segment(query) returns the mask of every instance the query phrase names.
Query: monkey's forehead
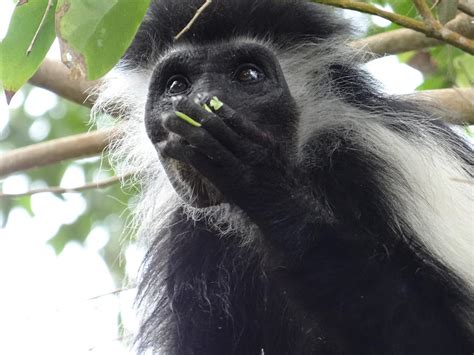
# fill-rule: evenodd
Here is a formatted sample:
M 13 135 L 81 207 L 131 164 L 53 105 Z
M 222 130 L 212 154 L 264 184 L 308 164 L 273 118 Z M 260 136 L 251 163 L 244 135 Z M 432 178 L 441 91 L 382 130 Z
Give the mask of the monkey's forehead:
M 188 43 L 180 43 L 164 50 L 162 54 L 158 57 L 154 63 L 149 63 L 152 65 L 162 63 L 174 59 L 184 61 L 191 59 L 202 61 L 212 60 L 216 55 L 221 61 L 229 60 L 237 56 L 253 55 L 257 54 L 261 57 L 266 57 L 270 60 L 273 53 L 279 49 L 273 47 L 273 43 L 262 41 L 258 39 L 243 37 L 238 37 L 231 42 L 227 41 L 223 41 L 212 43 L 199 44 L 199 45 Z
M 199 16 L 189 29 L 176 41 L 175 36 L 186 26 L 203 4 L 203 0 L 152 0 L 148 13 L 134 41 L 124 57 L 125 61 L 141 66 L 145 66 L 155 60 L 171 47 L 186 43 L 194 45 L 212 42 L 222 42 L 232 40 L 237 37 L 259 38 L 263 40 L 270 41 L 281 47 L 303 41 L 319 40 L 345 32 L 346 26 L 329 11 L 327 7 L 301 0 L 214 0 Z

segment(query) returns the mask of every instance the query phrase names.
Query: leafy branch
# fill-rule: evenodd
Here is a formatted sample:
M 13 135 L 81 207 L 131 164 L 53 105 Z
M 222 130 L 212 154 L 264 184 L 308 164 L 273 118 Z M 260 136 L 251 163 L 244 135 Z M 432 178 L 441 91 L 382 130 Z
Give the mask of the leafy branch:
M 412 0 L 425 21 L 417 20 L 409 17 L 383 10 L 369 4 L 351 0 L 311 0 L 314 2 L 350 10 L 354 10 L 360 12 L 378 16 L 384 18 L 404 27 L 423 33 L 427 36 L 443 41 L 474 55 L 474 40 L 465 37 L 460 34 L 450 30 L 444 26 L 437 20 L 433 16 L 425 1 L 421 0 Z

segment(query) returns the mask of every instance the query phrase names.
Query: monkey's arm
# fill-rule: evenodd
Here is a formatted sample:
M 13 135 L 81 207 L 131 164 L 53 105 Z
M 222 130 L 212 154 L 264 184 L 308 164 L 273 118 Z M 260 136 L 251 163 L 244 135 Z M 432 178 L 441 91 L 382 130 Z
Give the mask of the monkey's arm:
M 228 202 L 235 203 L 258 225 L 264 235 L 271 236 L 271 242 L 285 250 L 286 254 L 300 253 L 306 249 L 312 241 L 311 234 L 315 233 L 317 227 L 330 222 L 330 218 L 314 196 L 308 180 L 285 158 L 286 154 L 282 151 L 286 147 L 279 146 L 270 135 L 260 129 L 226 105 L 222 106 L 216 114 L 205 110 L 185 98 L 176 103 L 176 110 L 182 112 L 197 121 L 203 126 L 197 127 L 181 119 L 171 112 L 164 117 L 163 126 L 185 140 L 160 143 L 159 148 L 164 155 L 188 163 L 220 190 Z

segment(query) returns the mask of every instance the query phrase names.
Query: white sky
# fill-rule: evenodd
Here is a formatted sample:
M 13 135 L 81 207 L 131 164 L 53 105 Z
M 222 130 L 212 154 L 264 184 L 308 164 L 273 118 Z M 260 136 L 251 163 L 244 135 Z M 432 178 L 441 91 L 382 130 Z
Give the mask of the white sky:
M 20 208 L 12 211 L 6 227 L 0 231 L 0 354 L 18 355 L 31 354 L 61 355 L 66 354 L 129 354 L 118 338 L 117 326 L 119 310 L 129 331 L 136 329 L 136 321 L 131 310 L 134 291 L 123 292 L 118 296 L 107 296 L 94 300 L 87 299 L 115 290 L 116 286 L 100 254 L 109 237 L 108 232 L 102 227 L 96 227 L 87 238 L 84 246 L 74 243 L 69 243 L 60 255 L 56 256 L 51 246 L 46 242 L 53 237 L 62 224 L 73 223 L 84 210 L 86 202 L 80 194 L 65 194 L 63 201 L 52 194 L 45 193 L 32 197 L 33 217 Z M 40 117 L 56 105 L 58 98 L 45 90 L 34 88 L 26 99 L 21 92 L 16 95 L 9 109 L 2 95 L 0 95 L 0 140 L 9 121 L 9 111 L 18 108 L 24 102 L 27 113 L 37 118 L 28 133 L 33 140 L 40 141 L 47 135 L 51 124 Z M 387 92 L 397 94 L 412 92 L 422 81 L 422 74 L 406 65 L 400 64 L 396 57 L 386 57 L 367 64 L 369 71 L 385 85 Z M 28 190 L 30 183 L 25 175 L 20 174 L 3 179 L 3 190 L 6 194 Z M 84 176 L 81 167 L 74 165 L 65 172 L 61 186 L 76 186 L 84 183 Z M 12 0 L 0 0 L 0 40 L 4 37 L 11 13 L 14 7 Z M 135 275 L 141 254 L 132 246 L 125 252 L 130 275 Z M 57 46 L 51 55 L 57 56 Z

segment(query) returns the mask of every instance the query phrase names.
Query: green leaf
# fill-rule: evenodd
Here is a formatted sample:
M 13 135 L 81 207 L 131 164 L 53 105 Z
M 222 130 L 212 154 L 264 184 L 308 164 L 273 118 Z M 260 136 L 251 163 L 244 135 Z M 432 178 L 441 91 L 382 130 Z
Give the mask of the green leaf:
M 52 246 L 57 254 L 60 254 L 63 250 L 67 243 L 74 241 L 78 242 L 79 244 L 83 244 L 92 227 L 92 222 L 90 218 L 86 215 L 81 215 L 73 224 L 69 225 L 62 225 L 60 229 L 56 235 L 48 241 L 48 244 Z
M 453 59 L 453 62 L 456 73 L 456 85 L 459 87 L 472 87 L 474 84 L 474 74 L 472 70 L 474 67 L 474 56 L 465 53 L 464 55 L 458 56 Z
M 415 6 L 413 5 L 413 1 L 411 0 L 399 0 L 395 1 L 392 0 L 388 1 L 388 2 L 393 9 L 395 13 L 406 16 L 410 17 L 414 17 L 417 15 L 417 11 Z
M 7 92 L 13 93 L 19 90 L 36 71 L 46 55 L 53 42 L 55 37 L 54 24 L 54 9 L 56 5 L 56 0 L 50 1 L 51 7 L 48 7 L 48 0 L 37 0 L 26 2 L 16 7 L 6 36 L 0 44 L 0 83 Z M 27 51 L 31 45 L 31 51 L 28 55 Z M 41 24 L 43 16 L 45 16 L 43 23 Z
M 30 216 L 34 216 L 34 215 L 31 204 L 31 197 L 29 196 L 25 196 L 18 198 L 16 202 L 20 206 L 26 211 L 27 211 Z
M 215 96 L 211 99 L 210 104 L 210 106 L 215 110 L 213 111 L 218 111 L 223 105 L 223 103 Z
M 131 43 L 148 8 L 150 0 L 110 0 L 106 1 L 88 0 L 59 0 L 56 13 L 56 24 L 57 34 L 60 40 L 63 61 L 72 69 L 73 75 L 86 76 L 90 80 L 95 80 L 106 74 L 119 60 Z
M 175 111 L 176 116 L 193 126 L 197 127 L 201 127 L 202 125 L 198 122 L 193 119 L 184 113 L 183 113 L 179 111 Z
M 443 88 L 447 87 L 446 82 L 446 78 L 442 75 L 435 75 L 437 76 L 432 76 L 428 78 L 425 78 L 424 82 L 419 86 L 415 89 L 419 91 L 427 90 L 431 90 Z
M 397 55 L 398 58 L 401 63 L 406 63 L 417 53 L 414 51 L 411 51 L 407 52 L 401 53 Z

